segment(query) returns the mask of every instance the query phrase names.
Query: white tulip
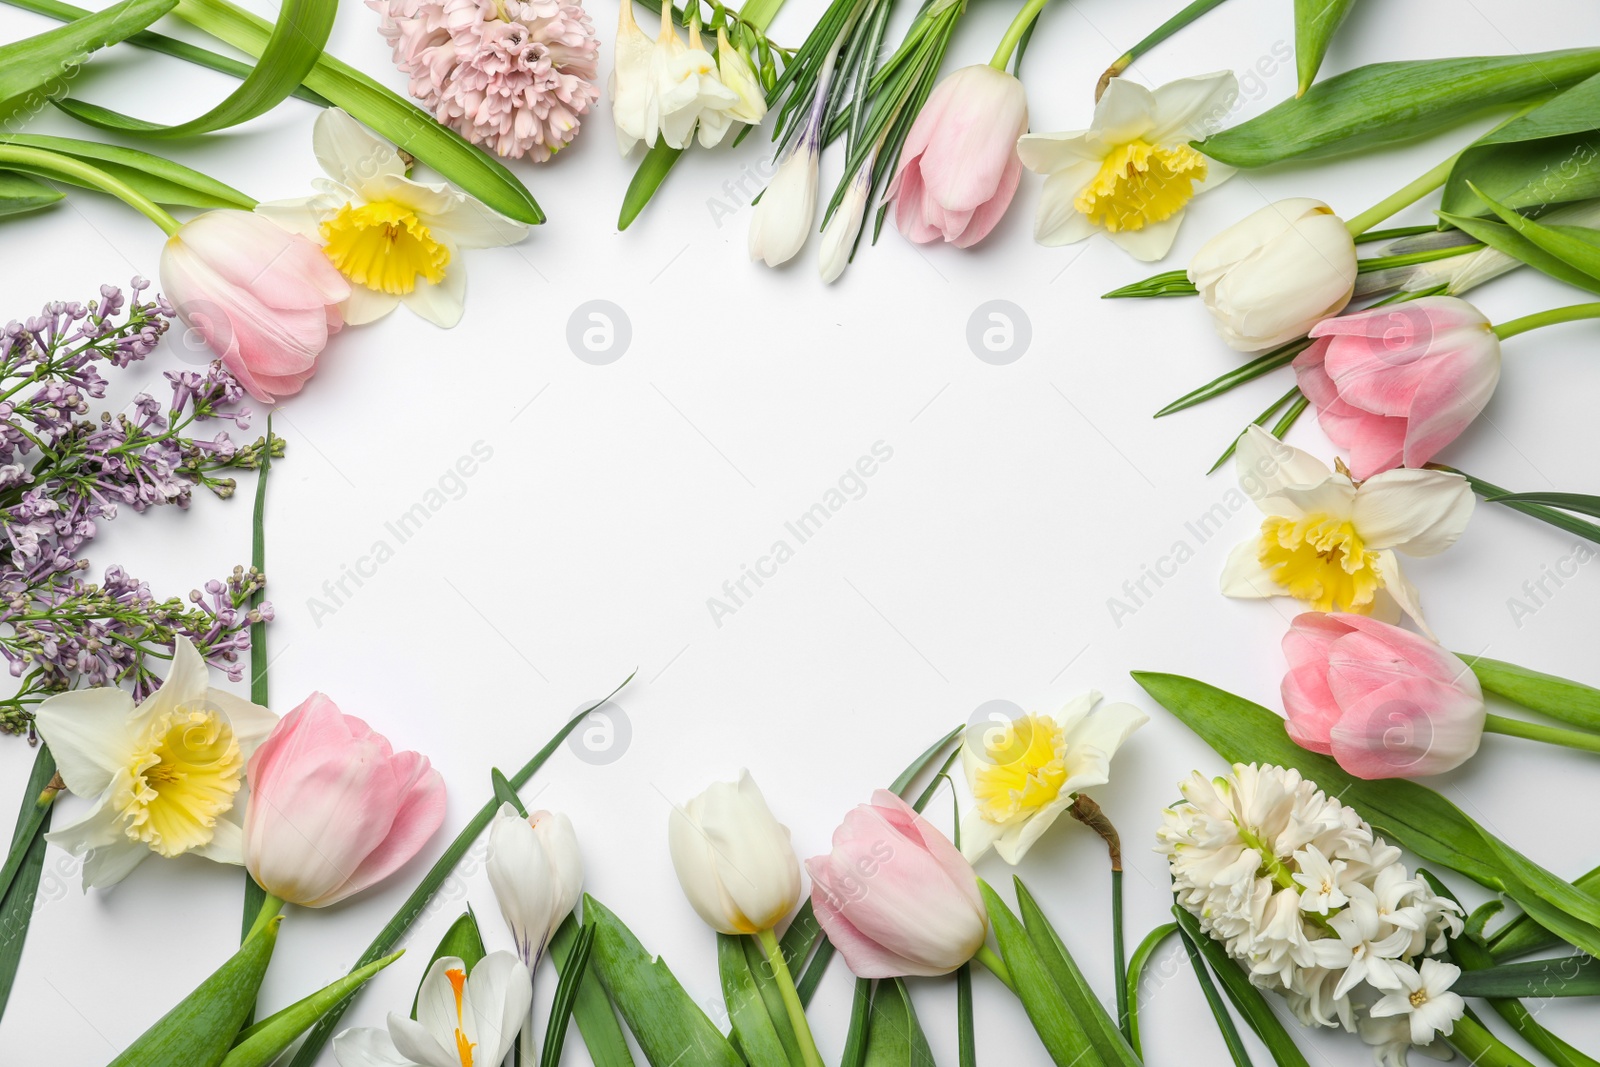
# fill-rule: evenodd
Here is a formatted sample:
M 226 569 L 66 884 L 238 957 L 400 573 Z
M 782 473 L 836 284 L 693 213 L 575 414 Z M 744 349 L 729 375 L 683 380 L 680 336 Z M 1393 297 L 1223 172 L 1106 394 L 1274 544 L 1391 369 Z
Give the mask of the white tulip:
M 1197 252 L 1187 272 L 1213 317 L 1220 335 L 1236 351 L 1266 350 L 1306 335 L 1313 326 L 1343 309 L 1352 297 L 1358 273 L 1354 240 L 1344 224 L 1325 203 L 1309 198 L 1291 198 L 1264 207 L 1210 240 Z
M 742 771 L 737 783 L 717 783 L 672 812 L 669 822 L 669 845 L 675 871 L 687 898 L 704 923 L 725 934 L 753 934 L 770 930 L 796 906 L 801 890 L 799 863 L 791 845 L 789 831 L 773 817 L 760 791 L 747 771 Z
M 838 207 L 823 227 L 819 263 L 820 273 L 823 281 L 830 284 L 840 277 L 850 262 L 864 219 L 870 196 L 873 164 L 875 157 L 869 157 L 858 170 Z

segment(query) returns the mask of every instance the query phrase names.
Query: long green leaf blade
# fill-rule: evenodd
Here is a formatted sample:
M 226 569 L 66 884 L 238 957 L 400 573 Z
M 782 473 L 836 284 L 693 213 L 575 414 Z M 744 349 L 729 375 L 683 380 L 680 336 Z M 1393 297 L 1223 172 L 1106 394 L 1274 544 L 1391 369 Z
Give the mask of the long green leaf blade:
M 1186 942 L 1196 947 L 1222 985 L 1235 1009 L 1268 1048 L 1277 1067 L 1309 1067 L 1309 1063 L 1271 1007 L 1262 991 L 1252 984 L 1237 962 L 1228 957 L 1224 949 L 1201 931 L 1197 920 L 1182 907 L 1174 906 L 1173 913 L 1177 918 Z
M 14 118 L 20 111 L 32 111 L 43 105 L 53 94 L 52 84 L 61 78 L 63 73 L 82 63 L 88 54 L 120 41 L 143 29 L 174 8 L 178 0 L 121 0 L 110 7 L 76 21 L 0 47 L 0 119 Z
M 1139 945 L 1130 958 L 1127 974 L 1126 998 L 1128 1005 L 1128 1033 L 1130 1044 L 1136 1056 L 1143 1059 L 1138 1018 L 1138 992 L 1143 972 L 1151 956 L 1164 940 L 1178 930 L 1177 923 L 1164 923 L 1152 930 Z
M 0 170 L 0 218 L 32 211 L 49 206 L 63 199 L 64 194 L 36 179 L 25 174 Z
M 1485 134 L 1462 154 L 1446 182 L 1441 207 L 1446 212 L 1470 215 L 1488 215 L 1489 208 L 1472 187 L 1479 189 L 1513 210 L 1600 197 L 1600 156 L 1593 147 L 1596 108 L 1600 108 L 1600 74 L 1589 78 Z
M 1600 278 L 1600 232 L 1589 228 L 1566 225 L 1548 225 L 1526 217 L 1493 199 L 1485 192 L 1474 189 L 1490 209 L 1507 225 L 1536 246 L 1586 275 Z
M 71 138 L 14 133 L 5 135 L 7 143 L 59 153 L 87 162 L 127 184 L 159 204 L 185 206 L 206 209 L 220 208 L 253 209 L 257 203 L 254 199 L 220 181 L 193 169 L 136 149 Z M 76 183 L 72 175 L 51 173 L 60 180 Z
M 1600 293 L 1600 279 L 1586 274 L 1565 260 L 1546 251 L 1513 228 L 1495 219 L 1476 218 L 1440 211 L 1438 217 L 1468 233 L 1476 239 L 1542 272 L 1567 283 L 1592 292 Z
M 54 793 L 48 802 L 43 798 L 56 773 L 55 762 L 47 746 L 41 742 L 26 786 L 4 869 L 0 874 L 0 930 L 6 933 L 0 948 L 0 1017 L 3 1017 L 16 976 L 32 916 L 48 845 L 44 838 L 49 826 Z
M 649 149 L 636 170 L 625 193 L 618 220 L 618 230 L 626 230 L 636 219 L 659 189 L 685 150 L 673 148 L 662 142 Z
M 487 952 L 475 914 L 470 906 L 449 927 L 434 950 L 423 970 L 424 977 L 435 963 L 442 958 L 455 957 L 463 961 L 469 973 L 485 956 Z M 416 1020 L 421 989 L 420 984 L 411 1005 L 410 1018 Z
M 1332 39 L 1353 5 L 1354 0 L 1295 0 L 1295 49 L 1298 80 L 1296 96 L 1303 96 L 1315 80 Z
M 405 953 L 403 949 L 346 975 L 320 990 L 248 1028 L 241 1035 L 222 1062 L 222 1067 L 267 1067 L 302 1033 L 315 1023 L 324 1013 L 357 990 L 376 974 Z
M 869 1033 L 862 1063 L 864 1067 L 935 1067 L 928 1041 L 917 1017 L 906 986 L 900 978 L 881 980 L 872 1002 Z
M 1002 958 L 1014 981 L 1018 996 L 1044 1047 L 1057 1067 L 1062 1067 L 1101 1062 L 1092 1042 L 1073 1011 L 1067 1005 L 1064 992 L 1055 983 L 1022 924 L 987 883 L 980 879 L 979 886 Z
M 572 1008 L 572 1014 L 595 1067 L 634 1067 L 634 1061 L 621 1025 L 610 1000 L 592 967 L 584 967 Z M 563 977 L 577 964 L 577 944 L 581 936 L 576 920 L 569 915 L 558 928 L 550 944 L 551 957 Z
M 1502 502 L 1506 506 L 1593 542 L 1600 543 L 1600 526 L 1558 509 L 1545 505 L 1504 499 L 1514 495 L 1495 485 L 1465 472 L 1439 464 L 1432 464 L 1438 469 L 1459 473 L 1466 478 L 1473 491 L 1486 499 Z
M 1019 877 L 1013 877 L 1019 911 L 1026 931 L 1040 960 L 1083 1030 L 1093 1044 L 1100 1061 L 1108 1065 L 1121 1064 L 1125 1067 L 1137 1067 L 1138 1061 L 1114 1020 L 1096 995 L 1063 942 Z
M 1557 959 L 1498 965 L 1483 969 L 1464 972 L 1452 989 L 1464 996 L 1527 998 L 1590 996 L 1600 995 L 1600 960 L 1588 955 L 1572 955 Z
M 594 926 L 584 926 L 563 967 L 547 1021 L 546 1034 L 540 1058 L 540 1067 L 558 1067 L 565 1041 L 567 1030 L 581 992 L 596 932 Z M 598 1065 L 599 1057 L 592 1057 Z
M 1526 492 L 1487 497 L 1485 502 L 1506 503 L 1532 503 L 1574 512 L 1588 516 L 1600 518 L 1600 496 L 1567 492 Z
M 1179 935 L 1208 1005 L 1212 1012 L 1235 1067 L 1252 1067 L 1252 1062 L 1225 1003 L 1221 999 L 1200 952 L 1200 944 L 1180 922 Z M 1176 915 L 1181 909 L 1174 907 L 1173 911 Z
M 743 937 L 717 933 L 719 976 L 732 1030 L 744 1059 L 750 1067 L 789 1067 L 800 1064 L 797 1048 L 793 1059 L 778 1032 L 748 960 Z
M 1600 689 L 1578 682 L 1485 657 L 1468 655 L 1461 657 L 1476 676 L 1484 690 L 1511 700 L 1537 712 L 1582 728 L 1600 730 Z

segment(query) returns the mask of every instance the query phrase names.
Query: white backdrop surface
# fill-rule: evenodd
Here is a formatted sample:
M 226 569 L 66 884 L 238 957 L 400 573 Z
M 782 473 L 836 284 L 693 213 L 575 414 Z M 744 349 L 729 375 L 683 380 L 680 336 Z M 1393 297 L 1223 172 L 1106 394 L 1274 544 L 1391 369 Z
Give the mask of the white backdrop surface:
M 1151 835 L 1181 776 L 1222 763 L 1130 681 L 1130 668 L 1187 673 L 1276 707 L 1289 602 L 1229 602 L 1216 591 L 1222 559 L 1257 523 L 1249 507 L 1204 538 L 1190 524 L 1227 497 L 1232 475 L 1202 476 L 1229 436 L 1287 386 L 1277 377 L 1168 420 L 1149 418 L 1164 402 L 1236 364 L 1195 301 L 1106 302 L 1098 294 L 1150 272 L 1104 241 L 1045 249 L 1030 240 L 1039 181 L 1029 174 L 1003 224 L 976 250 L 910 246 L 892 228 L 830 289 L 816 279 L 816 239 L 791 267 L 773 272 L 746 262 L 745 231 L 765 158 L 761 140 L 688 157 L 638 223 L 618 234 L 614 218 L 635 161 L 619 162 L 604 103 L 576 144 L 548 166 L 516 166 L 551 218 L 518 247 L 472 253 L 466 320 L 444 333 L 406 312 L 336 338 L 307 390 L 276 411 L 289 451 L 271 479 L 268 541 L 275 710 L 318 690 L 439 766 L 451 790 L 445 830 L 398 878 L 337 908 L 289 915 L 262 1001 L 276 1009 L 344 970 L 487 793 L 489 766 L 519 766 L 571 711 L 639 669 L 620 699 L 632 734 L 608 764 L 563 750 L 525 792 L 531 805 L 568 811 L 583 840 L 589 889 L 620 913 L 720 1021 L 713 942 L 675 886 L 664 833 L 670 803 L 750 767 L 804 857 L 823 851 L 840 815 L 990 698 L 1051 710 L 1090 687 L 1143 706 L 1153 719 L 1118 756 L 1112 785 L 1094 792 L 1126 839 L 1129 947 L 1167 915 L 1167 877 Z M 148 862 L 113 892 L 80 893 L 72 857 L 53 849 L 0 1043 L 3 1064 L 103 1064 L 223 959 L 237 939 L 240 874 L 200 861 Z M 1593 681 L 1600 575 L 1587 565 L 1519 619 L 1510 604 L 1574 548 L 1572 536 L 1483 505 L 1460 545 L 1410 570 L 1447 645 Z M 1595 326 L 1579 323 L 1507 342 L 1506 374 L 1489 413 L 1442 458 L 1504 486 L 1594 492 Z M 1593 813 L 1600 794 L 1593 758 L 1493 737 L 1475 762 L 1433 784 L 1527 854 L 1568 877 L 1600 863 Z M 1324 72 L 1385 59 L 1533 51 L 1600 42 L 1600 10 L 1581 0 L 1391 0 L 1358 4 Z M 156 270 L 160 238 L 144 220 L 107 198 L 74 191 L 63 205 L 0 227 L 6 319 Z M 1353 215 L 1465 144 L 1489 119 L 1383 154 L 1244 174 L 1196 202 L 1167 267 L 1180 265 L 1216 229 L 1281 196 L 1314 195 Z M 1024 69 L 1035 130 L 1085 126 L 1097 72 L 1177 4 L 1060 0 L 1042 18 Z M 191 513 L 125 514 L 93 543 L 95 570 L 120 562 L 164 593 L 181 593 L 249 558 L 249 497 L 197 499 Z M 1149 84 L 1229 66 L 1242 74 L 1246 116 L 1293 93 L 1291 5 L 1285 0 L 1233 0 L 1139 62 L 1130 75 Z M 1087 830 L 1063 822 L 1021 868 L 1103 998 L 1112 994 L 1105 851 Z M 295 100 L 244 127 L 175 149 L 174 155 L 263 199 L 300 195 L 318 171 L 308 149 L 314 109 Z M 235 83 L 183 63 L 121 48 L 95 62 L 74 91 L 148 119 L 178 122 L 220 98 Z M 1146 1046 L 1151 1064 L 1224 1064 L 1227 1056 L 1187 966 L 1167 946 L 1145 991 Z M 476 907 L 492 946 L 510 946 L 476 857 L 412 933 L 409 955 L 372 982 L 347 1021 L 370 1026 L 407 1003 L 432 946 L 466 902 Z M 979 976 L 979 1060 L 1041 1066 L 1048 1061 L 1015 1001 Z M 968 342 L 969 319 L 994 299 L 1020 308 L 1027 348 L 1006 366 L 979 360 Z M 344 5 L 331 51 L 402 92 L 369 9 Z M 568 330 L 589 301 L 609 301 L 630 335 L 620 358 L 600 366 L 575 357 Z M 1580 298 L 1526 270 L 1476 294 L 1494 320 Z M 953 982 L 919 980 L 913 995 L 941 1063 L 955 1060 Z M 850 979 L 836 962 L 811 1010 L 825 1058 L 836 1059 L 849 1013 Z M 948 65 L 986 60 L 1014 5 L 975 0 Z M 1576 1046 L 1600 1050 L 1600 1018 L 1583 1003 L 1553 1003 L 1540 1016 Z M 708 604 L 783 539 L 794 554 L 720 618 Z M 1325 1031 L 1300 1042 L 1316 1065 L 1369 1063 L 1359 1039 Z M 32 750 L 0 738 L 0 810 L 16 810 Z M 803 545 L 784 527 L 835 488 L 847 501 Z M 796 44 L 823 4 L 791 0 L 772 33 Z M 133 375 L 147 385 L 191 355 L 171 341 Z M 40 31 L 46 20 L 0 8 L 0 39 Z M 431 517 L 402 542 L 388 526 L 422 501 Z M 1289 440 L 1331 459 L 1328 443 L 1308 417 Z M 615 0 L 594 2 L 608 69 Z M 30 129 L 82 136 L 65 117 L 46 113 Z M 877 455 L 871 478 L 846 478 L 861 457 Z M 1000 884 L 1011 873 L 992 857 L 981 872 Z

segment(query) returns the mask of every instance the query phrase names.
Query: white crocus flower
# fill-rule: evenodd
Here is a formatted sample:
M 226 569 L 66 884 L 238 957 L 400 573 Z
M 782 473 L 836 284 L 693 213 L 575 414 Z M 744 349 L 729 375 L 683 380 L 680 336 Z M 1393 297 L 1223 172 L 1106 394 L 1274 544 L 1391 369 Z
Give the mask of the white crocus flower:
M 1023 135 L 1016 148 L 1025 167 L 1047 176 L 1036 219 L 1035 239 L 1046 246 L 1072 244 L 1100 231 L 1138 260 L 1160 260 L 1171 249 L 1189 201 L 1201 192 L 1222 184 L 1235 170 L 1199 153 L 1188 142 L 1205 136 L 1228 113 L 1239 90 L 1233 73 L 1227 71 L 1181 80 L 1151 90 L 1123 78 L 1113 79 L 1098 103 L 1088 130 Z
M 503 804 L 491 825 L 486 870 L 499 907 L 515 942 L 517 954 L 529 972 L 530 984 L 552 935 L 578 903 L 583 879 L 582 857 L 570 822 L 564 814 L 537 811 L 524 819 L 509 802 Z M 522 1029 L 523 1062 L 533 1063 L 532 1021 Z
M 375 1028 L 352 1028 L 334 1037 L 334 1057 L 342 1067 L 498 1067 L 507 1056 L 530 1010 L 532 991 L 526 967 L 510 952 L 498 951 L 489 954 L 468 971 L 461 958 L 443 957 L 435 961 L 420 984 L 415 1020 L 391 1011 L 387 1018 L 387 1030 Z
M 1235 463 L 1241 486 L 1266 516 L 1257 535 L 1240 544 L 1228 558 L 1221 581 L 1224 595 L 1245 598 L 1288 596 L 1304 601 L 1312 610 L 1357 612 L 1395 622 L 1402 611 L 1426 631 L 1417 592 L 1401 572 L 1397 552 L 1418 558 L 1434 555 L 1454 544 L 1464 530 L 1476 503 L 1468 482 L 1459 474 L 1423 469 L 1391 469 L 1357 484 L 1345 473 L 1332 471 L 1311 455 L 1282 442 L 1253 425 L 1239 441 Z
M 1456 1021 L 1465 1014 L 1464 998 L 1450 990 L 1460 974 L 1459 966 L 1425 957 L 1417 970 L 1406 964 L 1393 965 L 1398 988 L 1379 999 L 1369 1011 L 1374 1018 L 1405 1017 L 1409 1020 L 1411 1043 L 1420 1046 L 1430 1045 L 1437 1034 L 1451 1035 Z
M 188 639 L 177 638 L 170 672 L 158 690 L 137 705 L 123 688 L 103 687 L 71 691 L 46 699 L 36 711 L 36 728 L 50 748 L 67 791 L 93 801 L 93 808 L 79 820 L 48 833 L 47 840 L 84 858 L 82 887 L 107 887 L 120 881 L 151 852 L 168 858 L 189 852 L 220 862 L 242 864 L 242 829 L 235 808 L 250 755 L 278 721 L 273 712 L 208 685 L 208 667 Z
M 344 323 L 357 326 L 382 318 L 403 302 L 424 319 L 446 328 L 454 326 L 463 314 L 466 277 L 461 251 L 514 244 L 524 237 L 528 229 L 447 184 L 414 181 L 406 176 L 406 166 L 395 147 L 372 134 L 342 110 L 328 107 L 316 119 L 313 142 L 316 158 L 328 177 L 314 181 L 314 196 L 262 203 L 255 210 L 288 230 L 318 243 L 351 285 L 351 296 L 340 306 Z
M 1092 691 L 1070 701 L 1057 715 L 1031 714 L 1014 721 L 973 724 L 962 747 L 963 766 L 974 802 L 961 823 L 961 845 L 964 856 L 972 862 L 992 848 L 1007 862 L 1014 865 L 1072 803 L 1080 791 L 1109 782 L 1111 758 L 1132 733 L 1149 719 L 1133 704 L 1115 703 L 1096 708 L 1102 694 Z

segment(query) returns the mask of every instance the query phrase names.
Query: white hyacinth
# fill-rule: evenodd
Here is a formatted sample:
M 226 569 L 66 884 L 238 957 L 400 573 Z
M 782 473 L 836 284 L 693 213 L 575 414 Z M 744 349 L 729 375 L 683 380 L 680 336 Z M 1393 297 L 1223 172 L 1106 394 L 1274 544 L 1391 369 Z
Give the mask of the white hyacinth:
M 1165 810 L 1157 849 L 1168 857 L 1177 900 L 1247 970 L 1254 985 L 1282 993 L 1302 1023 L 1384 1033 L 1379 1054 L 1394 1057 L 1394 1019 L 1403 1004 L 1411 1005 L 1405 1035 L 1411 1045 L 1430 1045 L 1437 1034 L 1449 1035 L 1465 1009 L 1461 997 L 1449 990 L 1459 971 L 1433 959 L 1462 928 L 1459 908 L 1407 873 L 1399 849 L 1385 843 L 1356 813 L 1289 768 L 1235 764 L 1230 776 L 1209 780 L 1197 772 L 1180 786 L 1185 800 Z

